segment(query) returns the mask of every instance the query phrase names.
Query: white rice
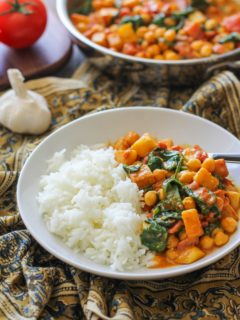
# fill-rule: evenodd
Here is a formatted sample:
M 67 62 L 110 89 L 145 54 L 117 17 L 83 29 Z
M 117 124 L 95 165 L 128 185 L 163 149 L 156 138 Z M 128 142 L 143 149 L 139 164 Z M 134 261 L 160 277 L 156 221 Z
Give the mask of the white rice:
M 53 158 L 48 161 L 48 173 L 41 177 L 40 186 L 41 190 L 38 195 L 40 210 L 49 231 L 61 237 L 67 246 L 100 264 L 109 265 L 114 270 L 122 271 L 127 270 L 133 270 L 146 265 L 146 248 L 141 243 L 139 236 L 141 232 L 143 219 L 140 214 L 140 195 L 137 185 L 131 182 L 121 165 L 117 164 L 114 158 L 114 151 L 111 147 L 95 149 L 82 145 L 74 150 L 68 159 L 64 150 L 54 154 Z

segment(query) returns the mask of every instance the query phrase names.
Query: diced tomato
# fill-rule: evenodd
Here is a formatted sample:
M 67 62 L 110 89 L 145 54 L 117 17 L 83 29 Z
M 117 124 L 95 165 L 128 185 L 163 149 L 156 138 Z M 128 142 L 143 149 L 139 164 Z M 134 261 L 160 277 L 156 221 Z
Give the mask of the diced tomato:
M 195 22 L 188 22 L 184 27 L 183 29 L 185 33 L 194 39 L 203 39 L 204 37 L 204 33 L 202 29 L 200 24 Z
M 122 17 L 129 15 L 130 15 L 131 11 L 130 8 L 124 7 L 120 9 L 119 16 Z
M 199 239 L 198 237 L 194 237 L 192 238 L 187 238 L 183 240 L 178 243 L 177 248 L 179 250 L 185 249 L 186 247 L 190 247 L 198 244 L 199 243 Z
M 229 17 L 227 17 L 223 20 L 222 24 L 225 29 L 229 32 L 240 32 L 240 13 L 233 15 Z
M 172 227 L 168 230 L 169 234 L 173 234 L 179 231 L 183 224 L 183 223 L 181 220 L 177 222 L 172 226 L 174 227 Z
M 207 157 L 208 159 L 208 154 L 206 152 L 202 151 L 197 151 L 195 154 L 195 158 L 200 160 L 202 163 Z
M 221 44 L 215 44 L 213 47 L 213 52 L 218 54 L 222 54 L 225 53 L 225 49 L 226 50 L 224 46 Z
M 188 1 L 184 0 L 176 0 L 176 3 L 178 7 L 181 11 L 185 9 L 186 9 L 186 8 L 188 5 Z
M 208 226 L 209 222 L 207 221 L 203 221 L 202 220 L 201 225 L 203 228 L 207 226 Z
M 195 190 L 199 188 L 201 186 L 195 181 L 192 182 L 192 183 L 188 185 L 189 188 L 193 190 Z
M 184 41 L 179 41 L 179 43 L 178 41 L 174 47 L 175 50 L 183 57 L 188 58 L 192 58 L 193 56 L 193 51 L 188 42 Z
M 125 43 L 123 46 L 123 53 L 130 55 L 135 55 L 138 51 L 137 45 L 133 43 Z
M 158 147 L 162 148 L 163 149 L 167 149 L 167 145 L 163 142 L 159 141 L 161 142 L 158 142 Z
M 229 173 L 227 168 L 226 163 L 224 159 L 219 159 L 215 160 L 215 168 L 214 173 L 220 176 L 225 178 L 226 177 L 227 177 Z
M 215 195 L 214 195 L 208 191 L 208 189 L 204 187 L 202 187 L 200 188 L 195 191 L 201 199 L 209 205 L 213 205 L 216 201 L 216 199 Z
M 217 34 L 217 31 L 207 31 L 206 30 L 205 35 L 208 40 L 212 40 Z
M 151 213 L 147 213 L 146 216 L 149 220 L 150 219 L 153 217 L 153 214 Z
M 175 145 L 173 146 L 169 149 L 176 151 L 181 151 L 184 149 L 182 147 L 178 145 Z

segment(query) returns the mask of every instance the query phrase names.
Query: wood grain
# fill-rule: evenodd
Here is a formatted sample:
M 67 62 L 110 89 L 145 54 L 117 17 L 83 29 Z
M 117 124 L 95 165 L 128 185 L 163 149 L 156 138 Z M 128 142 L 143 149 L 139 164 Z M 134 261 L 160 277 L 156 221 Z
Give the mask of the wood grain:
M 30 48 L 18 50 L 10 48 L 0 43 L 0 89 L 6 88 L 9 85 L 6 73 L 8 68 L 16 68 L 20 69 L 26 78 L 33 78 L 52 73 L 60 68 L 68 59 L 70 57 L 72 45 L 70 37 L 68 33 L 63 26 L 54 12 L 53 13 L 50 8 L 48 11 L 48 22 L 46 30 L 40 39 Z

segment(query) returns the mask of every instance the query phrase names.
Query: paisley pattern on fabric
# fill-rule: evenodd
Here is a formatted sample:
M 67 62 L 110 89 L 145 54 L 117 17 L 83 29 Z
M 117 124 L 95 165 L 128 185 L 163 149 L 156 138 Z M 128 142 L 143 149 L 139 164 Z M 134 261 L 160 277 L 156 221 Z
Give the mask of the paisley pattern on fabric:
M 123 281 L 104 278 L 80 271 L 56 259 L 38 245 L 26 229 L 22 222 L 16 206 L 16 186 L 19 173 L 27 157 L 43 138 L 59 127 L 87 113 L 115 107 L 132 106 L 151 106 L 169 108 L 191 112 L 214 121 L 227 129 L 240 138 L 240 84 L 231 72 L 222 72 L 204 84 L 194 93 L 194 89 L 169 89 L 165 87 L 141 87 L 129 81 L 115 82 L 86 62 L 74 75 L 73 79 L 46 78 L 27 82 L 28 88 L 33 89 L 45 96 L 51 109 L 53 119 L 51 127 L 44 135 L 38 137 L 14 134 L 0 126 L 0 293 L 0 319 L 22 320 L 27 319 L 81 319 L 95 320 L 99 319 L 132 320 L 144 319 L 163 320 L 187 319 L 196 320 L 217 320 L 240 319 L 240 248 L 236 249 L 223 259 L 210 266 L 185 276 L 157 281 Z

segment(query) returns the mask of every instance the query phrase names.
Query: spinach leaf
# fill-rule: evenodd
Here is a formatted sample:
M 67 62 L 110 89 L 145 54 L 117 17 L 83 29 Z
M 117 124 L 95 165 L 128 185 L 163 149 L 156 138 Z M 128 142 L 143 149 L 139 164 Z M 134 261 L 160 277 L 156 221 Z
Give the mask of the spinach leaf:
M 162 212 L 160 217 L 161 217 L 162 220 L 166 220 L 170 219 L 181 220 L 182 218 L 181 211 L 164 211 L 166 212 Z
M 199 196 L 199 195 L 192 190 L 188 187 L 187 186 L 183 186 L 183 190 L 187 195 L 192 197 L 194 199 L 199 210 L 202 214 L 207 214 L 212 211 L 213 212 L 215 212 L 216 216 L 220 216 L 221 214 L 221 213 L 216 204 L 210 205 L 203 201 Z M 214 194 L 210 191 L 207 191 L 212 194 Z
M 168 233 L 166 228 L 158 224 L 157 223 L 156 221 L 152 220 L 148 222 L 150 223 L 150 224 L 149 228 L 143 230 L 142 234 L 140 236 L 142 244 L 149 248 L 150 250 L 158 252 L 161 252 L 165 250 L 167 243 L 167 241 Z
M 91 12 L 92 8 L 92 0 L 84 0 L 82 4 L 76 9 L 75 8 L 74 12 L 79 13 L 84 15 L 88 15 Z
M 219 181 L 219 185 L 218 183 L 217 189 L 220 189 L 225 190 L 226 188 L 225 184 L 224 183 L 224 177 L 223 179 L 220 175 L 216 174 L 213 174 L 213 176 L 217 178 Z
M 132 23 L 132 24 L 135 30 L 136 29 L 140 27 L 140 26 L 144 25 L 144 21 L 142 17 L 140 15 L 137 15 L 133 16 L 127 16 L 123 17 L 122 21 L 121 19 L 121 24 Z
M 191 2 L 191 6 L 196 9 L 204 11 L 208 8 L 209 4 L 207 0 L 192 0 Z
M 173 156 L 169 159 L 163 163 L 163 168 L 168 171 L 172 171 L 177 168 L 180 158 L 180 156 L 178 155 L 174 155 L 176 156 Z
M 172 150 L 168 150 L 157 147 L 149 154 L 148 161 L 148 165 L 152 171 L 159 168 L 163 168 L 166 170 L 171 171 L 177 168 L 179 163 L 181 159 L 181 155 L 178 151 Z
M 182 220 L 181 211 L 164 211 L 162 212 L 157 213 L 159 214 L 155 214 L 153 219 L 160 225 L 161 225 L 167 228 L 171 227 L 176 221 L 177 220 Z
M 184 18 L 187 17 L 187 16 L 195 11 L 193 7 L 190 6 L 188 7 L 184 10 L 178 12 L 174 12 L 172 13 L 172 17 L 176 19 L 180 19 L 184 17 Z
M 182 184 L 178 179 L 174 177 L 169 177 L 171 178 L 166 179 L 163 184 L 163 189 L 166 194 L 167 194 L 172 185 L 176 185 L 180 187 L 182 186 Z
M 163 162 L 161 158 L 157 156 L 156 156 L 152 153 L 150 153 L 148 157 L 147 165 L 148 165 L 152 172 L 153 171 L 156 169 L 158 169 L 162 168 L 163 164 Z
M 176 211 L 180 210 L 183 208 L 179 187 L 181 187 L 181 183 L 175 178 L 170 178 L 164 181 L 163 185 L 163 189 L 166 195 L 165 199 L 158 204 L 160 212 L 165 211 Z
M 165 25 L 164 21 L 166 17 L 164 13 L 159 13 L 161 14 L 156 15 L 153 20 L 152 23 L 157 25 L 160 26 L 165 26 Z
M 142 164 L 132 165 L 130 166 L 123 164 L 123 168 L 127 174 L 138 172 L 140 169 Z
M 195 201 L 197 206 L 202 214 L 206 214 L 210 212 L 211 207 L 201 199 L 192 189 L 186 186 L 183 186 L 183 190 L 188 196 L 192 197 Z
M 220 221 L 218 220 L 210 224 L 204 228 L 204 233 L 207 235 L 211 235 L 214 229 L 219 228 L 220 226 Z
M 228 42 L 232 42 L 236 43 L 240 42 L 240 33 L 236 32 L 232 32 L 232 33 L 226 36 L 219 41 L 220 44 L 223 44 Z

